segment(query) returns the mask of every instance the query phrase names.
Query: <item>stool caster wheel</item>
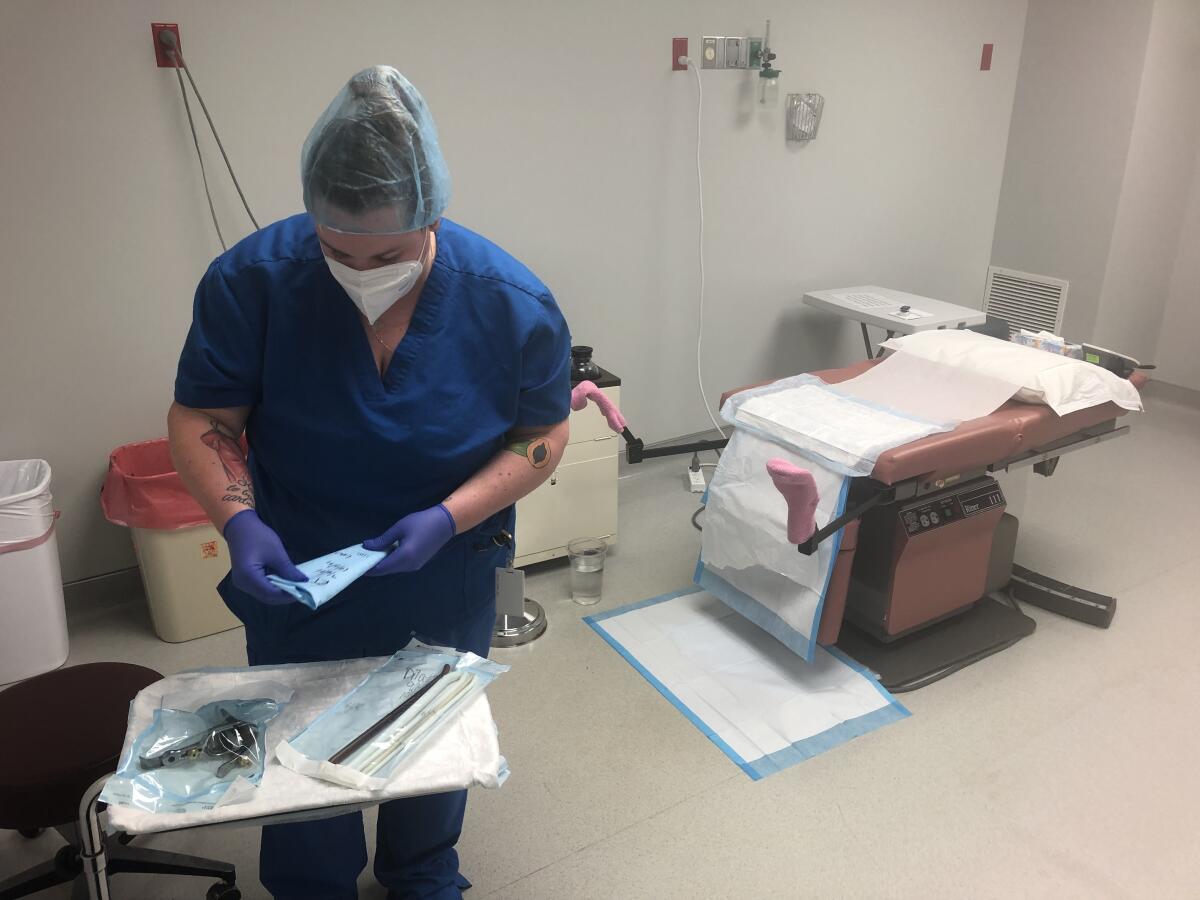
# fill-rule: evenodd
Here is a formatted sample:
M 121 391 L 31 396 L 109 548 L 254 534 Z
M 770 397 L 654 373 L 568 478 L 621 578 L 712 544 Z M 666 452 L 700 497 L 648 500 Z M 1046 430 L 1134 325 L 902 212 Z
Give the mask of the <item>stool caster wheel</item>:
M 27 839 L 34 839 L 38 837 L 46 830 L 42 828 L 26 828 L 24 829 L 18 829 L 18 833 L 23 837 Z
M 206 900 L 241 900 L 242 895 L 236 884 L 223 882 L 219 882 L 208 889 L 206 896 Z

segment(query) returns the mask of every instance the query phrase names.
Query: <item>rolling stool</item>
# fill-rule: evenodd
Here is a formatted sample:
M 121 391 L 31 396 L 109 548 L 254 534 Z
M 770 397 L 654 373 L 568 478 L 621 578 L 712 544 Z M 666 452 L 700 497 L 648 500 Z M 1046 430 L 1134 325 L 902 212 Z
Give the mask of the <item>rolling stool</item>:
M 240 900 L 233 865 L 184 855 L 127 846 L 133 837 L 121 834 L 106 839 L 101 835 L 81 834 L 79 826 L 81 800 L 94 807 L 101 780 L 115 771 L 124 740 L 130 703 L 139 691 L 163 677 L 151 669 L 124 663 L 91 663 L 44 673 L 0 692 L 0 721 L 14 738 L 0 742 L 0 828 L 16 830 L 26 837 L 35 837 L 47 828 L 56 828 L 68 842 L 52 860 L 0 882 L 0 900 L 15 900 L 58 885 L 74 882 L 74 897 L 88 897 L 88 877 L 99 878 L 107 897 L 107 875 L 127 873 L 196 875 L 221 879 L 208 893 L 210 900 Z M 85 872 L 84 857 L 98 858 L 104 869 L 90 874 Z

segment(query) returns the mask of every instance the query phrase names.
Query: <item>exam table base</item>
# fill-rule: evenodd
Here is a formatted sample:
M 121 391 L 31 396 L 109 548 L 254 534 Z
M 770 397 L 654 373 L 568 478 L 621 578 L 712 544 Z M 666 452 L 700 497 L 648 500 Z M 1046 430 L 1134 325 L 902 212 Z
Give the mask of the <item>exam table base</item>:
M 882 685 L 895 694 L 923 687 L 1004 649 L 1034 632 L 1036 622 L 1008 604 L 987 595 L 966 611 L 907 636 L 884 644 L 848 622 L 843 627 L 837 645 L 840 650 L 877 674 Z
M 1016 599 L 1101 628 L 1109 628 L 1115 614 L 1117 600 L 1113 597 L 1092 592 L 1049 578 L 1019 566 L 1012 567 L 1010 591 Z

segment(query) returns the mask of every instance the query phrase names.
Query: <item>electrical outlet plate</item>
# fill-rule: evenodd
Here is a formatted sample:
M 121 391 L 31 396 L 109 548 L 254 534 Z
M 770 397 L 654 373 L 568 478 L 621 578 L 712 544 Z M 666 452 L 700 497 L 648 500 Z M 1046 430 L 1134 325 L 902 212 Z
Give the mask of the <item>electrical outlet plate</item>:
M 749 48 L 747 39 L 739 37 L 725 37 L 725 58 L 726 68 L 737 69 L 744 69 L 748 67 L 749 59 Z
M 703 36 L 701 40 L 700 63 L 702 69 L 746 69 L 760 67 L 761 61 L 763 40 L 758 38 L 710 36 Z
M 672 50 L 671 67 L 673 71 L 687 71 L 687 65 L 679 62 L 680 57 L 686 57 L 688 54 L 688 39 L 685 37 L 677 37 L 672 39 Z
M 151 28 L 157 66 L 161 68 L 176 68 L 180 67 L 167 54 L 166 49 L 159 40 L 159 33 L 165 31 L 170 31 L 174 33 L 176 40 L 176 45 L 182 54 L 182 47 L 179 28 L 177 23 L 151 23 Z

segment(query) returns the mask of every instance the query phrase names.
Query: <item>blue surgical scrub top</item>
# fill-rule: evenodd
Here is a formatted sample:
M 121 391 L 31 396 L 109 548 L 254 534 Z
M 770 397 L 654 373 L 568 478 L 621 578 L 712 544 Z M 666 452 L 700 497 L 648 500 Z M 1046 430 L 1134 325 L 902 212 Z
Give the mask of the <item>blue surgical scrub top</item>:
M 570 410 L 569 332 L 550 291 L 522 264 L 483 237 L 444 218 L 437 234 L 437 252 L 408 330 L 381 377 L 356 308 L 330 274 L 309 216 L 298 214 L 252 234 L 213 262 L 197 289 L 192 324 L 179 363 L 174 399 L 192 408 L 252 407 L 247 423 L 250 468 L 259 516 L 278 532 L 293 561 L 303 561 L 380 534 L 404 515 L 438 504 L 493 459 L 513 427 L 554 425 L 566 419 Z M 493 569 L 507 554 L 492 538 L 513 525 L 511 508 L 457 537 L 418 573 L 362 579 L 315 613 L 295 603 L 273 608 L 251 599 L 225 579 L 219 591 L 247 627 L 248 644 L 278 658 L 281 643 L 290 646 L 296 658 L 335 658 L 396 650 L 413 631 L 435 637 L 439 626 L 462 620 L 494 600 Z

